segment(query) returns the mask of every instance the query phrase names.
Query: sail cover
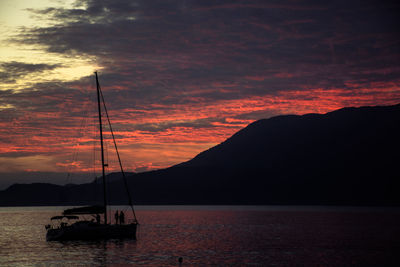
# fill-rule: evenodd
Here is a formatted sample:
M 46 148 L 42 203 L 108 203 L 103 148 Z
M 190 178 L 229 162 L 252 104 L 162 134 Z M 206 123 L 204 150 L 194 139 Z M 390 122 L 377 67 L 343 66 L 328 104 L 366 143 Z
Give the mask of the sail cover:
M 88 206 L 76 208 L 72 208 L 70 209 L 64 210 L 63 215 L 70 215 L 89 214 L 100 214 L 105 212 L 105 208 L 104 206 L 100 206 L 96 205 L 98 206 Z

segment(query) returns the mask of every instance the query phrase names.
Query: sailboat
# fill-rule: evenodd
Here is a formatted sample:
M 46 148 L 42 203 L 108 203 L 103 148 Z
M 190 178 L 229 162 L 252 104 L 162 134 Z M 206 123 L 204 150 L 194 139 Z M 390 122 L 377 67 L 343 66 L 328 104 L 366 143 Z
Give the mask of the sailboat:
M 100 138 L 102 174 L 103 194 L 103 204 L 101 205 L 80 207 L 67 209 L 63 211 L 62 215 L 52 217 L 50 221 L 54 222 L 45 226 L 47 231 L 46 238 L 47 241 L 82 240 L 118 239 L 123 238 L 127 238 L 136 239 L 136 233 L 138 222 L 133 206 L 124 170 L 123 170 L 121 161 L 114 135 L 100 86 L 97 72 L 95 72 L 98 114 Z M 133 218 L 129 223 L 125 224 L 124 219 L 120 219 L 119 223 L 112 224 L 110 219 L 108 218 L 107 187 L 105 171 L 106 164 L 104 154 L 103 128 L 102 113 L 102 105 L 106 115 L 110 131 L 114 144 L 115 149 L 127 194 L 130 208 L 132 212 Z M 89 220 L 80 217 L 85 215 L 90 215 L 93 219 Z M 103 221 L 101 221 L 100 215 L 103 215 Z

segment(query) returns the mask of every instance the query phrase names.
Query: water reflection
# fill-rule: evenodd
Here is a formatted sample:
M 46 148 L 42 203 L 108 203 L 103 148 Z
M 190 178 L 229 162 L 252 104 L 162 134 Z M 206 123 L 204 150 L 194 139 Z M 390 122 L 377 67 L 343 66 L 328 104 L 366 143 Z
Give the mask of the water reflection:
M 140 223 L 136 240 L 46 242 L 44 226 L 50 217 L 58 214 L 60 210 L 48 209 L 0 209 L 0 266 L 57 266 L 61 265 L 108 266 L 142 265 L 147 266 L 179 266 L 178 258 L 183 257 L 182 266 L 193 265 L 207 266 L 245 265 L 308 266 L 341 266 L 351 263 L 357 266 L 389 265 L 395 259 L 393 255 L 400 253 L 400 211 L 370 212 L 303 210 L 298 211 L 276 210 L 271 211 L 238 209 L 233 210 L 193 209 L 176 210 L 172 209 L 147 210 L 137 210 Z

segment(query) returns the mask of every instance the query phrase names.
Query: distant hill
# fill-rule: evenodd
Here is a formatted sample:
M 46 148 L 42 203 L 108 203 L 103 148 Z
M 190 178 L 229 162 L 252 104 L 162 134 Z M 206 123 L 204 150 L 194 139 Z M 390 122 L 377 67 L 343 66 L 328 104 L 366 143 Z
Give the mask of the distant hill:
M 130 175 L 129 182 L 134 202 L 138 204 L 266 204 L 361 205 L 400 205 L 400 197 L 398 193 L 400 137 L 400 104 L 392 106 L 345 108 L 324 114 L 289 115 L 260 120 L 250 124 L 220 144 L 201 153 L 191 160 L 166 169 Z M 53 185 L 34 184 L 30 185 L 14 185 L 0 193 L 0 205 L 75 204 L 85 204 L 96 196 L 100 196 L 101 187 L 88 184 L 59 187 Z M 111 198 L 116 203 L 126 202 L 121 181 L 115 174 L 110 189 Z

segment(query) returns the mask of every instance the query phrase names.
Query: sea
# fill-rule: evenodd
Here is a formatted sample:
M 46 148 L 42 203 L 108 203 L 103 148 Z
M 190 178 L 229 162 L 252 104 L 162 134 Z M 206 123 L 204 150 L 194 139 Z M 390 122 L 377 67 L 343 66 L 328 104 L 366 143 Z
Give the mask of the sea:
M 47 242 L 45 225 L 49 223 L 52 216 L 58 215 L 67 207 L 0 207 L 0 266 L 400 266 L 400 208 L 359 207 L 287 206 L 138 206 L 135 211 L 140 224 L 136 240 L 129 240 Z M 113 206 L 111 213 L 115 210 L 125 210 L 127 207 Z

